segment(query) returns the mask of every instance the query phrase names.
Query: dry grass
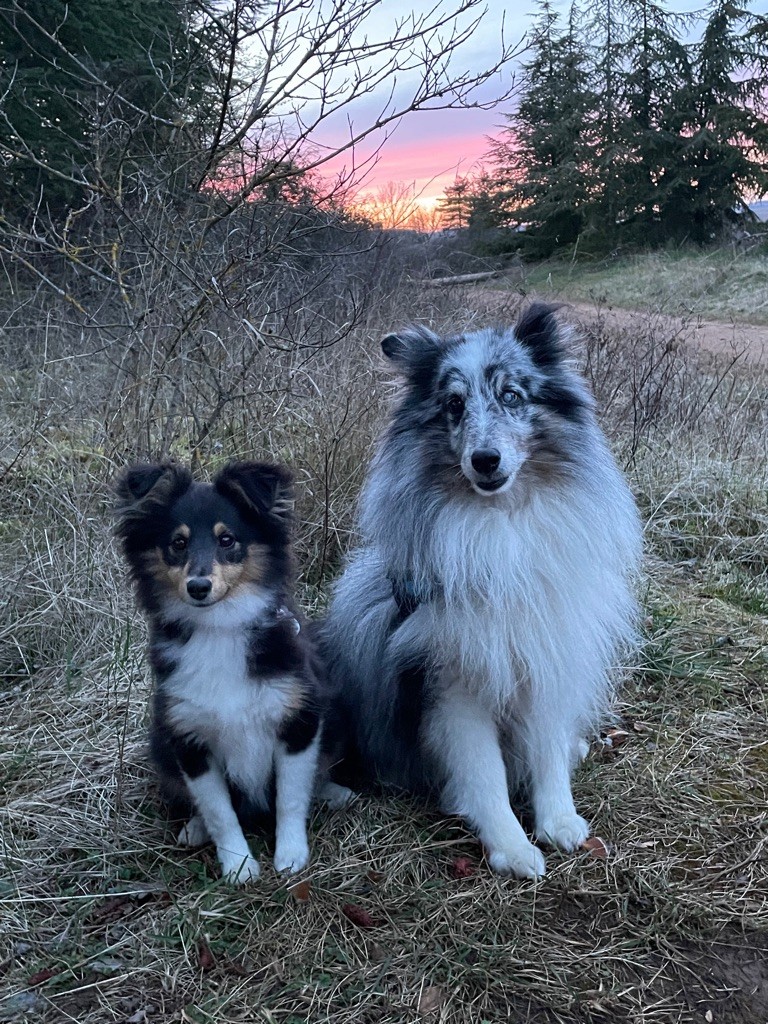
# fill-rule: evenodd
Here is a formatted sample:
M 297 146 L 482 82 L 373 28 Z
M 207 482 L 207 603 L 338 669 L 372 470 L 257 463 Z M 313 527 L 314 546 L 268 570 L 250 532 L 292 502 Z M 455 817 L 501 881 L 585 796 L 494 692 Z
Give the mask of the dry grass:
M 49 325 L 45 345 L 6 348 L 1 427 L 9 442 L 0 498 L 3 574 L 0 765 L 3 792 L 0 962 L 5 993 L 0 1019 L 46 1022 L 301 1022 L 510 1021 L 764 1024 L 767 1018 L 768 878 L 766 850 L 768 633 L 765 375 L 738 363 L 728 371 L 681 346 L 664 348 L 650 326 L 635 337 L 615 336 L 598 324 L 582 353 L 605 409 L 605 423 L 648 519 L 647 643 L 619 708 L 630 739 L 614 753 L 596 745 L 576 780 L 577 801 L 612 848 L 607 860 L 550 853 L 548 877 L 537 883 L 493 878 L 463 826 L 413 803 L 365 799 L 346 812 L 314 814 L 309 899 L 301 900 L 267 868 L 258 885 L 237 892 L 220 883 L 212 855 L 179 851 L 156 814 L 143 744 L 148 675 L 142 652 L 143 631 L 110 539 L 107 482 L 140 435 L 210 469 L 228 455 L 271 454 L 292 461 L 299 480 L 304 595 L 310 607 L 321 603 L 350 531 L 352 502 L 389 393 L 374 357 L 375 341 L 405 307 L 439 326 L 472 326 L 513 314 L 464 295 L 412 294 L 372 311 L 337 343 L 314 353 L 265 351 L 251 364 L 247 401 L 230 403 L 204 444 L 193 444 L 184 405 L 168 434 L 169 397 L 164 391 L 158 417 L 110 389 L 109 369 L 94 348 L 86 358 L 64 323 Z M 206 350 L 206 374 L 217 351 L 225 377 L 242 358 L 234 335 Z M 374 927 L 360 928 L 343 913 L 349 903 L 370 912 Z M 468 878 L 452 877 L 461 856 L 477 869 Z M 189 360 L 173 370 L 193 389 Z
M 525 289 L 570 299 L 675 315 L 693 315 L 712 319 L 768 325 L 768 254 L 718 249 L 705 254 L 698 252 L 655 252 L 617 259 L 601 260 L 591 263 L 581 260 L 575 262 L 559 261 L 533 266 L 525 276 Z

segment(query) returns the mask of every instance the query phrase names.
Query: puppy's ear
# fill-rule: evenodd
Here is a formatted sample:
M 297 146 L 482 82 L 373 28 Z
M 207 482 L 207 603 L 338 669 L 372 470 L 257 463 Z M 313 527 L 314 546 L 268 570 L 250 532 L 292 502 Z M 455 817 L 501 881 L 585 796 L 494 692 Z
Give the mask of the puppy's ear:
M 286 467 L 275 464 L 251 462 L 237 462 L 226 465 L 215 478 L 214 485 L 217 491 L 235 504 L 243 516 L 248 519 L 268 520 L 275 524 L 289 526 L 292 518 L 293 502 L 292 475 Z
M 138 464 L 127 467 L 118 478 L 115 487 L 118 500 L 118 509 L 121 513 L 148 503 L 160 503 L 168 501 L 187 490 L 191 484 L 191 475 L 188 470 L 170 463 L 158 463 L 154 464 Z
M 424 367 L 435 360 L 441 351 L 441 342 L 439 337 L 425 327 L 417 326 L 387 335 L 381 342 L 382 353 L 401 370 L 409 373 Z
M 536 302 L 529 306 L 523 313 L 514 329 L 515 337 L 529 352 L 535 364 L 544 371 L 551 369 L 562 361 L 565 355 L 559 326 L 554 314 L 562 304 L 549 304 Z
M 192 479 L 190 472 L 184 468 L 168 463 L 140 464 L 127 467 L 120 475 L 115 485 L 117 500 L 117 535 L 122 539 L 124 551 L 130 556 L 130 551 L 141 550 L 149 543 L 154 542 L 152 531 L 147 529 L 152 517 L 162 513 L 163 509 L 187 491 L 191 485 Z

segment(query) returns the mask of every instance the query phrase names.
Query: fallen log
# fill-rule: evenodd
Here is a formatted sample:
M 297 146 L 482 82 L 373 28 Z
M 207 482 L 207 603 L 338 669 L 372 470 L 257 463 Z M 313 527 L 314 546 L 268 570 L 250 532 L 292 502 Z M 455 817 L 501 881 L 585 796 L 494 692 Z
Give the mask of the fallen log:
M 419 280 L 418 283 L 428 286 L 438 287 L 448 285 L 463 284 L 492 279 L 501 276 L 502 271 L 497 270 L 482 272 L 446 277 L 423 279 Z

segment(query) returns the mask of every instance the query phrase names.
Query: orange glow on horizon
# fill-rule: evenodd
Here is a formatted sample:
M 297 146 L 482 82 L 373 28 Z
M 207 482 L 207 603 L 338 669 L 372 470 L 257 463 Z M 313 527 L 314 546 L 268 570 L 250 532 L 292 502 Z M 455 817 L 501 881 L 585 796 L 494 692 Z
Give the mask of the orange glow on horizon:
M 476 173 L 480 168 L 488 150 L 487 135 L 479 134 L 461 138 L 441 137 L 399 141 L 395 135 L 384 144 L 375 159 L 361 168 L 361 158 L 355 159 L 347 152 L 324 166 L 325 174 L 344 175 L 356 167 L 359 183 L 351 190 L 360 198 L 373 195 L 393 182 L 412 188 L 414 202 L 426 213 L 433 211 L 438 201 L 458 177 Z

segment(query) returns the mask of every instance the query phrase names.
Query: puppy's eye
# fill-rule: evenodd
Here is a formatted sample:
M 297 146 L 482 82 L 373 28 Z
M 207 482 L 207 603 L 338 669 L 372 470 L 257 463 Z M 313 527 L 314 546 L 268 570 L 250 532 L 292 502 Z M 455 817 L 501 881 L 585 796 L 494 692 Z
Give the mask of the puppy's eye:
M 511 388 L 507 388 L 502 391 L 500 396 L 502 403 L 508 406 L 514 406 L 519 404 L 523 401 L 523 397 L 522 393 L 515 389 Z
M 180 536 L 173 539 L 170 546 L 174 551 L 181 552 L 187 548 L 188 544 L 187 540 L 183 537 Z
M 453 417 L 460 417 L 464 411 L 465 405 L 465 401 L 463 397 L 459 395 L 452 395 L 447 399 L 446 406 L 447 410 Z
M 219 545 L 224 548 L 228 548 L 232 547 L 235 543 L 235 537 L 228 533 L 224 533 L 219 536 Z

